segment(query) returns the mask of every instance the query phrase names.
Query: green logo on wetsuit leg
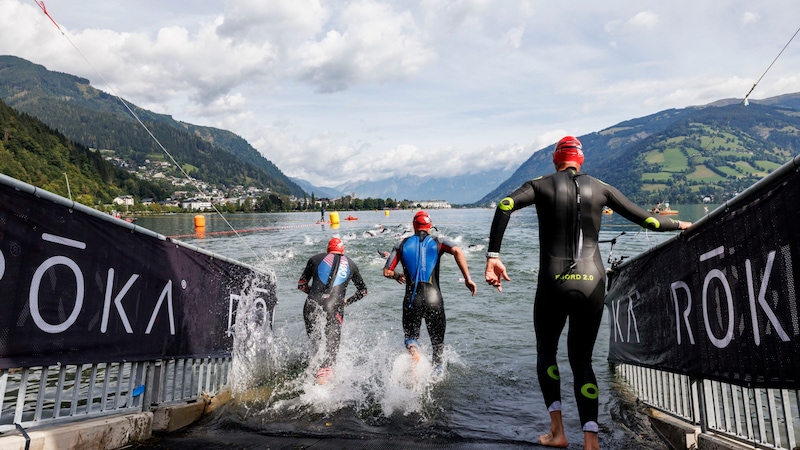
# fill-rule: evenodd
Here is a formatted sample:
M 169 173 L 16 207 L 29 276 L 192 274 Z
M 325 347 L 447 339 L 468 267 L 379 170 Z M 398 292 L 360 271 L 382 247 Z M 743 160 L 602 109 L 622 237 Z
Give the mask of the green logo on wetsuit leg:
M 514 206 L 514 201 L 511 197 L 507 197 L 500 201 L 500 203 L 499 208 L 504 211 L 509 211 L 513 210 Z
M 599 389 L 595 384 L 591 383 L 587 383 L 581 387 L 581 392 L 583 396 L 592 400 L 597 399 L 599 395 Z
M 555 365 L 548 367 L 547 372 L 548 376 L 555 380 L 560 380 L 560 377 L 558 367 Z
M 649 225 L 654 229 L 656 229 L 660 228 L 660 223 L 656 218 L 650 217 L 646 219 L 645 220 L 645 225 Z

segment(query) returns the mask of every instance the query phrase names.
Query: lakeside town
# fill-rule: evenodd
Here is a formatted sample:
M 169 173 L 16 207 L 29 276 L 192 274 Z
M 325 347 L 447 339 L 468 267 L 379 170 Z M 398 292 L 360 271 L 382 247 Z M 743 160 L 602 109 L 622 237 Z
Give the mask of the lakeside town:
M 97 208 L 110 213 L 155 213 L 204 212 L 216 210 L 229 213 L 240 212 L 248 212 L 338 210 L 406 209 L 410 208 L 445 209 L 453 207 L 446 200 L 407 200 L 359 198 L 356 193 L 335 198 L 318 197 L 313 193 L 301 197 L 272 192 L 269 188 L 263 189 L 253 186 L 218 186 L 194 178 L 179 177 L 169 173 L 175 171 L 169 162 L 145 160 L 144 165 L 134 166 L 127 160 L 107 154 L 103 158 L 116 166 L 133 173 L 139 178 L 150 181 L 167 182 L 176 188 L 171 197 L 158 201 L 152 198 L 137 199 L 132 195 L 122 195 L 113 199 L 111 204 Z

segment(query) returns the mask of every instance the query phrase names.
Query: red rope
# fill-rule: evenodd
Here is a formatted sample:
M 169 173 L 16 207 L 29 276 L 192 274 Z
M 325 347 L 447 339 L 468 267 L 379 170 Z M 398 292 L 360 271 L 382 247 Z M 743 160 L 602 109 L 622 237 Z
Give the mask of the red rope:
M 252 232 L 267 231 L 286 229 L 298 228 L 318 225 L 321 223 L 314 223 L 312 224 L 293 225 L 270 227 L 263 227 L 246 229 L 236 230 L 221 231 L 209 232 L 204 233 L 205 236 L 218 235 L 224 235 L 228 234 Z M 166 236 L 169 238 L 176 238 L 195 237 L 200 233 L 193 233 L 189 234 Z
M 60 27 L 56 22 L 50 15 L 47 10 L 45 4 L 43 0 L 34 0 L 37 5 L 41 8 L 43 12 L 59 30 L 63 32 Z

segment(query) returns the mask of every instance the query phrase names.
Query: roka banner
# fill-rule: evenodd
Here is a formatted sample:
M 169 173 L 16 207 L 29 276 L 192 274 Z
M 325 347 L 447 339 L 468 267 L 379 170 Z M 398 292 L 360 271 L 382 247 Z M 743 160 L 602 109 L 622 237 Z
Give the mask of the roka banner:
M 606 304 L 610 317 L 610 361 L 632 364 L 750 387 L 800 389 L 800 327 L 797 292 L 800 270 L 800 176 L 797 170 L 797 161 L 793 161 L 719 208 L 685 232 L 656 248 L 628 261 L 612 273 Z
M 0 368 L 112 361 L 135 361 L 171 358 L 230 356 L 233 338 L 230 329 L 234 322 L 237 302 L 245 296 L 261 299 L 261 304 L 275 306 L 275 282 L 266 274 L 244 265 L 166 238 L 5 176 L 0 176 L 0 301 L 3 311 L 0 315 Z

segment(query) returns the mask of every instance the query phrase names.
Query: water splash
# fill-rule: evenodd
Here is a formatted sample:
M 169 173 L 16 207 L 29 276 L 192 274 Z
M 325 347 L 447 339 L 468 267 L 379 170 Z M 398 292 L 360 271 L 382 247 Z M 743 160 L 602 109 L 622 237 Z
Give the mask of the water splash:
M 263 379 L 271 377 L 270 368 L 275 366 L 273 359 L 275 355 L 271 350 L 273 341 L 273 335 L 272 330 L 274 309 L 277 303 L 277 298 L 275 294 L 275 276 L 273 271 L 265 271 L 265 276 L 256 276 L 246 281 L 243 295 L 238 300 L 232 326 L 230 331 L 233 335 L 232 364 L 230 379 L 232 390 L 234 394 L 259 385 Z
M 264 423 L 322 416 L 330 417 L 344 410 L 353 410 L 358 416 L 380 417 L 417 415 L 423 421 L 437 414 L 433 392 L 436 388 L 431 365 L 426 356 L 428 349 L 422 345 L 423 356 L 417 364 L 413 363 L 396 335 L 391 340 L 387 331 L 376 335 L 370 325 L 357 323 L 357 317 L 347 320 L 344 325 L 338 358 L 333 368 L 333 376 L 324 384 L 318 384 L 315 376 L 324 356 L 324 334 L 300 340 L 278 331 L 274 334 L 263 327 L 256 309 L 250 309 L 238 317 L 246 317 L 256 322 L 238 326 L 232 374 L 234 381 L 234 397 L 240 398 L 238 415 Z M 317 328 L 322 329 L 325 317 L 320 315 Z M 251 305 L 244 301 L 245 309 Z

